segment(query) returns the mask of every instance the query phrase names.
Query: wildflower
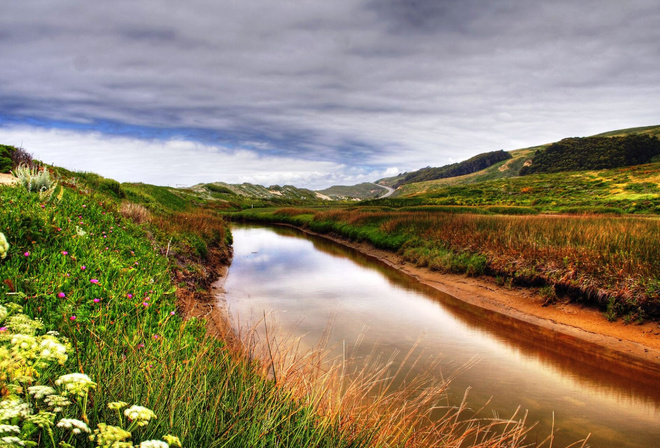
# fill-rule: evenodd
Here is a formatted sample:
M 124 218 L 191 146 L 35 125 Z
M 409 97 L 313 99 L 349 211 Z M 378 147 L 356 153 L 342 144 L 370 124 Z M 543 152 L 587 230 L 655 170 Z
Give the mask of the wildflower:
M 52 336 L 45 336 L 42 340 L 39 347 L 40 351 L 39 356 L 42 360 L 51 361 L 56 361 L 60 364 L 64 364 L 66 362 L 67 358 L 66 352 L 67 350 L 66 346 L 58 342 L 56 338 Z
M 133 295 L 129 293 L 128 295 L 127 293 L 127 298 L 132 299 L 133 297 Z
M 66 256 L 67 254 L 68 256 L 68 252 L 66 251 L 62 251 L 61 253 Z
M 34 386 L 28 387 L 28 391 L 30 395 L 33 395 L 35 399 L 42 399 L 48 396 L 55 394 L 55 390 L 51 387 L 42 385 L 38 385 Z
M 90 279 L 90 283 L 96 284 L 100 281 L 97 279 Z
M 10 433 L 11 432 L 20 433 L 20 429 L 17 425 L 0 424 L 0 434 Z
M 7 331 L 7 327 L 0 327 L 0 332 L 2 332 Z
M 48 428 L 52 427 L 55 416 L 55 414 L 50 412 L 44 411 L 39 411 L 37 414 L 28 416 L 26 420 L 35 425 L 41 428 Z
M 62 412 L 63 408 L 71 404 L 71 402 L 65 397 L 57 394 L 53 394 L 48 396 L 43 401 L 51 408 L 53 412 L 57 413 Z
M 24 418 L 31 414 L 31 407 L 29 403 L 25 403 L 20 399 L 15 397 L 13 398 L 6 399 L 0 402 L 0 421 L 8 421 L 18 417 Z
M 84 266 L 83 264 L 80 268 L 81 270 L 85 270 L 86 268 L 85 264 Z
M 170 315 L 174 315 L 177 313 L 174 311 L 172 311 L 171 310 Z
M 4 234 L 0 232 L 0 259 L 4 259 L 5 258 L 9 248 L 9 245 Z
M 25 257 L 29 257 L 30 255 L 30 253 L 29 252 L 26 252 L 23 254 Z
M 66 296 L 66 294 L 62 292 L 59 292 L 57 295 L 58 298 L 65 298 Z
M 65 418 L 58 421 L 57 427 L 73 430 L 71 431 L 75 434 L 78 434 L 84 432 L 90 433 L 91 431 L 87 424 L 79 420 L 75 419 L 69 419 Z
M 0 322 L 4 321 L 4 320 L 7 316 L 9 313 L 6 307 L 0 305 Z
M 137 347 L 139 348 L 143 348 L 145 347 L 144 343 L 139 343 Z
M 166 435 L 162 437 L 169 445 L 173 447 L 177 447 L 181 448 L 182 446 L 180 439 L 178 437 L 171 435 Z
M 141 304 L 145 307 L 148 307 L 149 305 L 149 303 L 148 302 L 144 302 Z
M 19 446 L 21 447 L 25 446 L 25 442 L 18 437 L 14 436 L 6 436 L 0 438 L 0 443 L 4 446 L 11 447 L 15 447 Z
M 146 426 L 151 419 L 155 419 L 156 415 L 148 408 L 136 405 L 134 405 L 123 411 L 124 415 L 134 422 L 139 426 Z
M 82 237 L 86 235 L 86 233 L 83 229 L 78 226 L 76 226 L 76 234 L 80 237 Z M 82 221 L 79 223 L 82 224 Z
M 36 319 L 32 319 L 24 314 L 17 314 L 10 316 L 7 320 L 6 326 L 10 329 L 15 333 L 20 333 L 24 335 L 32 335 L 36 334 L 37 330 L 43 329 L 43 324 L 40 320 Z
M 97 384 L 90 379 L 87 375 L 80 373 L 70 373 L 72 374 L 67 374 L 60 377 L 55 382 L 57 386 L 63 385 L 66 390 L 64 394 L 66 395 L 71 394 L 83 397 L 87 394 L 90 388 L 95 388 Z
M 111 447 L 132 446 L 132 444 L 128 445 L 122 444 L 123 441 L 131 437 L 131 433 L 122 429 L 120 427 L 108 425 L 104 423 L 99 423 L 98 427 L 90 437 L 92 441 L 96 440 L 98 446 L 105 447 Z
M 160 336 L 156 334 L 152 336 L 154 337 L 153 338 L 157 340 L 157 338 L 158 340 Z
M 158 440 L 148 440 L 140 443 L 139 448 L 169 448 L 169 444 L 165 442 Z
M 77 316 L 75 315 L 71 315 L 69 319 L 72 321 L 75 321 L 77 318 Z
M 120 401 L 116 401 L 118 402 L 111 402 L 107 404 L 107 407 L 112 410 L 118 410 L 127 406 L 128 405 L 126 402 Z
M 99 303 L 101 299 L 97 298 L 96 298 L 94 299 L 93 300 L 94 303 Z

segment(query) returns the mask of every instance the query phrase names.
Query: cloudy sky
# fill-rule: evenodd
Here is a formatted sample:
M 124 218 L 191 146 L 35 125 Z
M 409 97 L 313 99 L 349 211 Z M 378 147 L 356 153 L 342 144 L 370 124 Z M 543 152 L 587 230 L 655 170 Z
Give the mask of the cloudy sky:
M 122 181 L 138 181 L 162 185 L 186 185 L 214 181 L 286 184 L 314 188 L 368 181 L 404 171 L 456 162 L 486 151 L 517 148 L 628 127 L 660 124 L 660 3 L 656 0 L 119 0 L 96 2 L 82 0 L 3 1 L 0 19 L 0 143 L 20 145 L 45 162 L 80 170 L 91 171 Z

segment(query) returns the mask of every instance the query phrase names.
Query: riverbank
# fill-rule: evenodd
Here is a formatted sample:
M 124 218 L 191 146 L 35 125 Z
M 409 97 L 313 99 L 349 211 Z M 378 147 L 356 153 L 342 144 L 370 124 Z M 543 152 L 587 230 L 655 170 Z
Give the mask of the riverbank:
M 332 235 L 318 233 L 305 228 L 288 224 L 279 224 L 295 228 L 307 234 L 327 239 L 354 249 L 416 279 L 417 281 L 454 298 L 452 305 L 462 308 L 486 321 L 494 321 L 511 326 L 513 337 L 538 337 L 538 343 L 551 350 L 555 342 L 577 349 L 570 355 L 587 364 L 600 365 L 601 361 L 608 361 L 612 367 L 622 364 L 631 369 L 653 377 L 650 381 L 656 381 L 660 374 L 660 322 L 626 325 L 621 322 L 609 322 L 600 311 L 580 304 L 560 301 L 546 305 L 546 299 L 532 288 L 514 287 L 509 288 L 497 284 L 494 279 L 487 277 L 471 277 L 461 274 L 442 273 L 407 262 L 399 254 L 376 248 L 369 243 L 353 241 Z

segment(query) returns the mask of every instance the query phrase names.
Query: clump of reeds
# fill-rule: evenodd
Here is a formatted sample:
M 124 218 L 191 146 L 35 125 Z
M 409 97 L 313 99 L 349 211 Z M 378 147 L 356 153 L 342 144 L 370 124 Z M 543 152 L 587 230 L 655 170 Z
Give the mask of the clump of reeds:
M 526 416 L 516 412 L 510 419 L 477 417 L 478 411 L 469 410 L 467 403 L 468 390 L 459 406 L 449 406 L 445 393 L 453 377 L 446 378 L 430 373 L 438 370 L 433 368 L 425 369 L 426 374 L 411 375 L 414 366 L 422 361 L 422 355 L 416 353 L 416 345 L 403 355 L 403 360 L 395 367 L 395 361 L 401 354 L 395 353 L 387 357 L 376 348 L 365 359 L 349 354 L 344 346 L 340 357 L 331 357 L 326 334 L 316 348 L 306 351 L 300 350 L 301 342 L 299 338 L 273 338 L 265 318 L 241 336 L 242 348 L 249 358 L 261 360 L 262 374 L 272 379 L 278 387 L 291 392 L 295 398 L 318 413 L 326 425 L 338 425 L 343 434 L 360 434 L 369 446 L 408 447 L 441 447 L 510 448 L 530 446 L 524 439 L 531 428 L 526 424 Z M 552 439 L 550 435 L 543 443 L 534 446 L 543 446 Z
M 142 224 L 150 220 L 151 214 L 147 208 L 139 204 L 134 203 L 127 201 L 125 201 L 120 204 L 119 213 L 124 217 L 129 219 L 138 224 Z

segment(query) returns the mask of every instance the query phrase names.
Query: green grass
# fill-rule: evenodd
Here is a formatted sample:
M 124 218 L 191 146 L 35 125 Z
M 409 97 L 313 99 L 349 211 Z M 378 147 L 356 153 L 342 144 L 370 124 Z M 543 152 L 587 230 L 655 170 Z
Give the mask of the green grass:
M 264 378 L 257 367 L 227 348 L 223 341 L 207 336 L 204 322 L 193 319 L 184 322 L 177 307 L 176 288 L 171 279 L 174 259 L 164 257 L 165 243 L 152 228 L 153 239 L 148 237 L 149 224 L 140 226 L 121 217 L 112 196 L 97 194 L 80 176 L 74 189 L 65 187 L 49 200 L 41 200 L 38 195 L 19 188 L 0 187 L 3 212 L 0 216 L 0 231 L 5 234 L 10 245 L 7 258 L 0 260 L 0 298 L 4 304 L 12 300 L 23 306 L 29 315 L 43 320 L 46 330 L 57 330 L 72 342 L 74 351 L 65 370 L 85 372 L 99 383 L 97 389 L 91 392 L 87 414 L 90 422 L 116 423 L 115 413 L 106 408 L 107 402 L 119 400 L 148 407 L 158 415 L 156 422 L 134 432 L 134 442 L 159 438 L 168 433 L 178 435 L 186 446 L 316 446 L 335 447 L 364 446 L 361 433 L 347 434 L 334 422 L 323 420 L 311 407 L 300 404 L 291 394 Z M 155 197 L 177 208 L 177 200 L 158 189 L 144 188 L 144 194 Z M 182 239 L 171 252 L 195 254 L 196 248 L 186 246 L 190 241 Z M 48 385 L 61 371 L 44 374 L 40 381 Z M 78 417 L 74 411 L 65 411 L 64 416 Z M 82 439 L 77 446 L 92 446 Z M 209 240 L 202 235 L 202 245 Z M 55 434 L 64 437 L 58 428 Z

